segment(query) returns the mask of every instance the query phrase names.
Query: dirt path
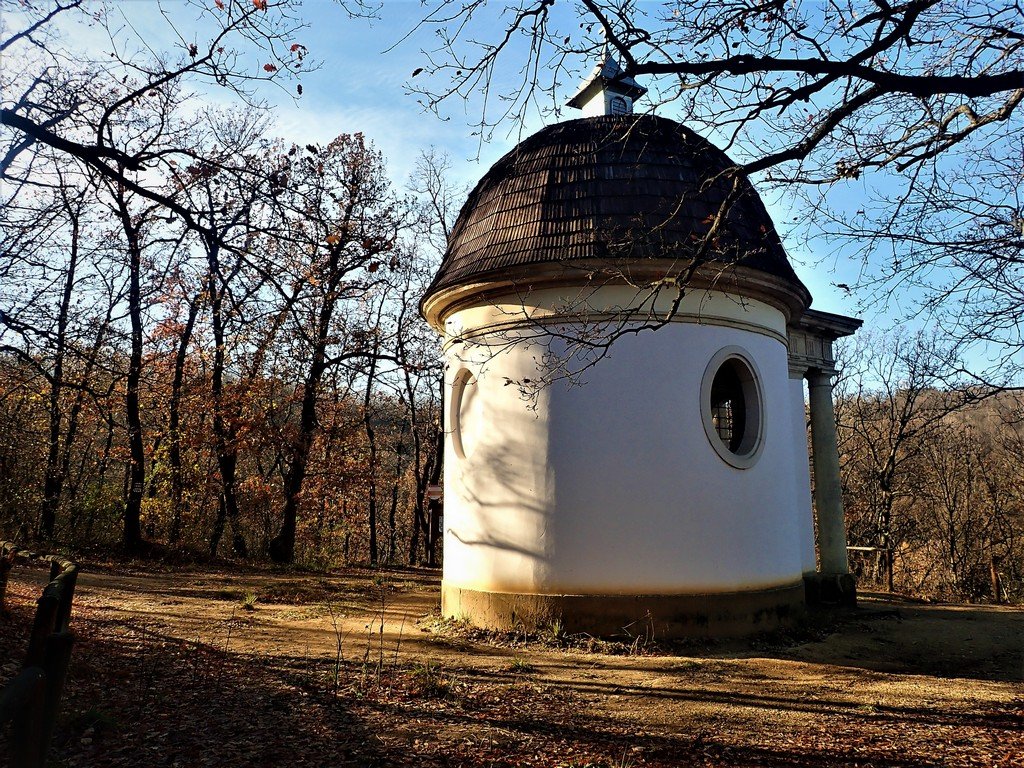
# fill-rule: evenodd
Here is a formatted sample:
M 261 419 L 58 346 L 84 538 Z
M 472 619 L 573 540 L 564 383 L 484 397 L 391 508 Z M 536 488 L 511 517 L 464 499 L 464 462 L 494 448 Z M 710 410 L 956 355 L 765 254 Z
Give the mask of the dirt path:
M 136 648 L 136 660 L 173 648 L 194 679 L 199 648 L 256 677 L 276 671 L 265 697 L 271 710 L 306 700 L 311 710 L 344 701 L 345 717 L 361 724 L 351 745 L 336 734 L 331 759 L 312 746 L 298 765 L 546 765 L 580 768 L 693 765 L 862 766 L 991 765 L 1024 766 L 1024 611 L 1015 608 L 918 605 L 866 596 L 856 614 L 840 619 L 819 619 L 798 635 L 727 645 L 692 645 L 658 653 L 649 646 L 487 636 L 437 621 L 437 576 L 422 571 L 348 572 L 326 576 L 187 570 L 157 575 L 86 571 L 79 582 L 79 614 L 97 643 L 119 638 Z M 88 760 L 67 765 L 133 764 L 99 760 L 91 738 Z M 216 765 L 264 764 L 233 760 L 219 751 Z M 74 754 L 83 739 L 76 731 L 68 742 Z

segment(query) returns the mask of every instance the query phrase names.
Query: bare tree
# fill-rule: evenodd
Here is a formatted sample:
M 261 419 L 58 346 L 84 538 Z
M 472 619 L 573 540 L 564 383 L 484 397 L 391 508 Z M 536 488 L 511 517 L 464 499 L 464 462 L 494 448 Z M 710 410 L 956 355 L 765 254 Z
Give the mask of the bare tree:
M 99 358 L 99 349 L 108 332 L 116 297 L 105 291 L 103 282 L 98 280 L 104 249 L 98 228 L 94 181 L 40 157 L 39 164 L 49 170 L 31 183 L 12 185 L 4 201 L 1 223 L 7 243 L 0 261 L 3 288 L 0 292 L 0 349 L 16 356 L 46 382 L 47 418 L 46 463 L 37 533 L 43 538 L 52 538 L 70 471 L 71 453 L 78 429 L 78 419 L 88 397 L 96 394 L 91 376 Z
M 396 257 L 395 245 L 405 218 L 405 207 L 392 193 L 384 172 L 381 155 L 360 134 L 340 136 L 324 148 L 311 145 L 304 151 L 297 150 L 283 158 L 280 173 L 287 179 L 290 238 L 280 251 L 290 283 L 280 285 L 281 296 L 291 303 L 288 314 L 295 358 L 304 368 L 296 398 L 300 401 L 299 422 L 289 443 L 284 488 L 285 502 L 281 529 L 270 545 L 270 556 L 277 562 L 292 562 L 300 499 L 317 430 L 320 389 L 326 371 L 333 366 L 358 364 L 370 360 L 375 367 L 383 353 L 372 313 L 351 310 L 376 304 L 374 294 L 386 284 L 377 273 Z
M 212 83 L 226 87 L 243 103 L 252 104 L 265 81 L 302 93 L 295 78 L 311 61 L 294 34 L 301 24 L 291 0 L 194 2 L 187 16 L 179 4 L 166 5 L 160 17 L 177 40 L 166 52 L 152 49 L 117 9 L 64 0 L 55 5 L 4 3 L 4 69 L 0 75 L 5 96 L 0 127 L 0 175 L 25 188 L 46 183 L 55 168 L 94 179 L 99 192 L 86 201 L 107 204 L 101 214 L 104 269 L 95 271 L 102 284 L 82 291 L 81 260 L 73 225 L 71 258 L 52 259 L 34 297 L 16 295 L 13 282 L 3 284 L 0 338 L 12 388 L 47 385 L 51 403 L 46 440 L 31 441 L 40 464 L 26 464 L 25 477 L 39 474 L 39 526 L 48 536 L 57 524 L 63 478 L 86 479 L 85 515 L 72 508 L 68 527 L 109 527 L 120 516 L 126 545 L 138 550 L 150 527 L 189 542 L 183 531 L 212 531 L 212 548 L 229 525 L 236 554 L 249 549 L 242 532 L 254 515 L 264 515 L 263 545 L 270 539 L 272 493 L 284 491 L 284 524 L 270 549 L 278 559 L 291 559 L 309 467 L 345 451 L 346 407 L 362 398 L 336 383 L 366 382 L 369 362 L 377 382 L 397 390 L 403 381 L 394 369 L 410 356 L 394 354 L 391 292 L 404 276 L 411 250 L 396 246 L 407 208 L 387 187 L 381 157 L 359 136 L 343 137 L 326 148 L 284 149 L 264 139 L 257 106 L 243 118 L 212 119 L 194 110 L 185 121 L 176 105 L 199 102 L 187 89 Z M 387 551 L 393 555 L 400 522 L 409 422 L 395 452 Z M 82 55 L 61 31 L 78 22 L 90 24 L 110 38 L 104 55 Z M 36 248 L 78 214 L 54 202 L 51 225 L 43 212 L 22 232 Z M 368 385 L 369 413 L 384 414 L 389 430 L 398 400 Z M 77 417 L 93 398 L 89 431 L 73 454 Z M 87 324 L 77 313 L 83 295 L 98 299 L 101 318 Z M 319 453 L 320 419 L 329 413 L 338 423 Z M 72 207 L 84 204 L 71 186 L 55 185 Z M 84 387 L 65 361 L 72 359 L 94 383 Z M 387 322 L 375 322 L 370 306 L 386 308 Z M 344 5 L 357 15 L 369 9 L 355 1 Z M 391 447 L 391 431 L 382 432 L 381 451 Z M 113 471 L 123 463 L 127 469 L 123 486 Z M 169 477 L 169 507 L 159 498 Z M 114 496 L 123 489 L 123 507 L 118 515 Z M 247 499 L 239 487 L 260 488 Z
M 562 103 L 587 67 L 607 49 L 623 63 L 622 77 L 643 78 L 655 109 L 714 139 L 736 160 L 736 172 L 785 189 L 802 208 L 792 235 L 816 239 L 823 233 L 840 238 L 847 258 L 864 258 L 862 296 L 882 303 L 914 286 L 924 308 L 943 321 L 946 332 L 965 342 L 985 342 L 1003 351 L 999 366 L 977 377 L 989 383 L 1006 383 L 1008 365 L 1019 372 L 1021 298 L 1019 289 L 1024 211 L 1021 182 L 1024 82 L 1024 25 L 1020 3 L 998 0 L 956 4 L 930 0 L 830 0 L 818 3 L 595 0 L 556 4 L 549 0 L 524 0 L 498 8 L 481 0 L 440 0 L 427 4 L 418 28 L 434 31 L 436 42 L 410 80 L 410 90 L 437 113 L 469 101 L 479 116 L 476 126 L 483 142 L 502 124 L 521 131 L 529 111 L 560 113 Z
M 168 534 L 168 542 L 173 545 L 179 541 L 182 527 L 184 486 L 181 429 L 181 414 L 188 355 L 201 305 L 201 292 L 193 290 L 189 291 L 188 286 L 182 299 L 186 306 L 184 323 L 180 323 L 177 335 L 167 419 L 168 458 L 170 481 L 171 522 Z
M 451 158 L 432 149 L 421 154 L 409 185 L 419 203 L 414 243 L 420 258 L 407 258 L 400 292 L 396 337 L 396 350 L 402 365 L 403 395 L 412 425 L 414 497 L 412 529 L 409 544 L 408 563 L 417 564 L 422 539 L 426 564 L 434 567 L 438 559 L 438 519 L 440 515 L 440 500 L 428 498 L 428 485 L 440 483 L 443 467 L 444 429 L 443 425 L 444 373 L 436 333 L 425 324 L 411 306 L 413 299 L 423 295 L 446 248 L 458 211 L 459 203 L 467 191 L 450 183 Z
M 210 227 L 197 238 L 206 261 L 205 296 L 213 338 L 213 354 L 210 373 L 212 404 L 212 420 L 221 488 L 218 511 L 210 541 L 211 552 L 215 554 L 226 523 L 231 525 L 233 551 L 245 558 L 249 550 L 240 529 L 237 492 L 238 442 L 244 394 L 240 385 L 229 391 L 225 381 L 229 370 L 231 347 L 241 354 L 244 349 L 245 330 L 261 294 L 267 275 L 250 252 L 250 245 L 275 225 L 275 199 L 282 187 L 273 151 L 262 145 L 261 136 L 266 127 L 262 114 L 251 109 L 228 114 L 209 115 L 209 134 L 201 165 L 186 168 L 189 179 L 180 182 L 188 193 L 192 209 L 202 212 Z
M 50 6 L 4 2 L 13 13 L 4 16 L 21 25 L 8 31 L 0 46 L 6 60 L 18 60 L 18 66 L 5 69 L 3 87 L 8 97 L 0 113 L 4 146 L 0 160 L 0 176 L 25 173 L 25 153 L 39 143 L 85 165 L 104 178 L 178 216 L 191 229 L 207 232 L 211 226 L 162 185 L 162 179 L 173 174 L 188 148 L 138 142 L 127 117 L 147 107 L 151 99 L 173 92 L 182 99 L 186 87 L 209 84 L 227 87 L 243 102 L 254 103 L 256 87 L 262 82 L 290 81 L 305 67 L 306 48 L 294 41 L 301 24 L 288 0 L 272 3 L 235 0 L 188 4 L 200 18 L 196 30 L 178 26 L 181 6 L 169 6 L 162 15 L 177 45 L 173 51 L 155 52 L 113 8 L 87 9 L 81 0 L 70 0 Z M 56 20 L 97 26 L 109 36 L 108 56 L 77 51 L 58 34 Z M 265 60 L 262 67 L 253 68 L 249 56 L 256 52 Z
M 892 4 L 875 0 L 840 0 L 808 5 L 768 2 L 706 3 L 694 0 L 642 4 L 628 0 L 578 0 L 571 14 L 559 15 L 552 0 L 523 0 L 496 13 L 482 0 L 439 0 L 429 5 L 420 24 L 437 32 L 438 47 L 425 53 L 425 85 L 412 87 L 433 107 L 483 92 L 481 127 L 485 129 L 538 103 L 538 91 L 550 91 L 552 107 L 560 104 L 561 88 L 608 45 L 623 64 L 623 77 L 656 77 L 656 100 L 675 103 L 685 120 L 727 136 L 727 143 L 750 157 L 742 166 L 748 174 L 778 166 L 780 177 L 820 184 L 854 177 L 870 169 L 888 166 L 906 170 L 1010 118 L 1024 99 L 1024 40 L 1019 5 L 989 1 L 962 5 L 920 0 Z M 518 72 L 518 79 L 499 77 L 504 72 Z
M 829 212 L 825 227 L 841 238 L 866 266 L 860 286 L 863 298 L 877 304 L 891 304 L 891 296 L 916 295 L 921 299 L 909 310 L 927 317 L 964 351 L 986 347 L 992 361 L 985 371 L 960 368 L 956 373 L 980 383 L 1004 387 L 1020 370 L 1019 354 L 1024 348 L 1021 331 L 1024 314 L 1024 294 L 1021 277 L 1024 266 L 1024 139 L 995 140 L 932 167 L 918 169 L 904 190 L 880 192 L 854 212 Z
M 957 364 L 953 352 L 931 335 L 897 333 L 886 336 L 863 334 L 841 348 L 841 372 L 836 389 L 836 413 L 850 543 L 878 548 L 877 575 L 892 589 L 894 574 L 894 556 L 905 542 L 914 520 L 900 513 L 923 492 L 920 482 L 922 457 L 946 417 L 975 398 L 976 392 L 943 389 L 945 374 Z

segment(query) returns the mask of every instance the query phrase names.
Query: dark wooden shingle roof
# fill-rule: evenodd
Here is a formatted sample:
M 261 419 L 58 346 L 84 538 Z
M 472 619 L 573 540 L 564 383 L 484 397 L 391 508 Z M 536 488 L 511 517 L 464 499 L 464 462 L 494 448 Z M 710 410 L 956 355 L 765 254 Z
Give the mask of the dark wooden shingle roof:
M 735 166 L 725 153 L 677 122 L 652 116 L 627 115 L 584 118 L 551 125 L 531 136 L 494 164 L 470 195 L 455 223 L 445 258 L 426 296 L 448 287 L 513 274 L 527 278 L 533 266 L 597 259 L 622 264 L 649 258 L 691 259 L 732 184 L 724 173 Z M 771 219 L 753 187 L 744 178 L 741 195 L 728 209 L 726 230 L 704 259 L 750 267 L 802 286 L 789 263 Z

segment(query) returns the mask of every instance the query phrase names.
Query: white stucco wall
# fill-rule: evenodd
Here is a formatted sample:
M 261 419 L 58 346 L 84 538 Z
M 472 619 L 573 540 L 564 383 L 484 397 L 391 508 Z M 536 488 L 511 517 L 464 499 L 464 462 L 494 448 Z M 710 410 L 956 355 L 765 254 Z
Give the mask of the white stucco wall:
M 445 467 L 444 579 L 449 585 L 481 590 L 538 593 L 674 593 L 728 591 L 764 587 L 796 581 L 804 571 L 802 512 L 793 462 L 802 461 L 806 472 L 806 450 L 795 456 L 793 399 L 785 346 L 778 337 L 781 313 L 759 307 L 748 325 L 765 327 L 760 333 L 738 324 L 679 323 L 616 342 L 609 357 L 588 373 L 586 386 L 552 385 L 528 403 L 508 381 L 536 376 L 537 346 L 522 342 L 493 355 L 472 344 L 457 343 L 447 348 L 449 387 L 464 367 L 476 377 L 478 411 L 474 412 L 466 459 L 457 456 L 449 434 Z M 712 449 L 701 422 L 700 384 L 709 360 L 723 347 L 735 345 L 746 350 L 759 373 L 765 418 L 764 445 L 757 462 L 748 470 L 731 467 Z M 473 314 L 467 310 L 453 325 L 460 328 Z
M 550 561 L 555 554 L 549 550 L 547 530 L 553 509 L 553 478 L 548 462 L 548 391 L 539 393 L 534 411 L 516 394 L 517 389 L 504 383 L 536 375 L 536 367 L 526 345 L 493 354 L 476 347 L 457 345 L 448 350 L 446 377 L 446 435 L 444 481 L 444 578 L 451 583 L 467 587 L 505 591 L 535 591 L 549 580 Z M 476 380 L 473 418 L 461 435 L 461 443 L 469 448 L 463 458 L 458 455 L 453 431 L 456 418 L 451 400 L 452 384 L 463 370 L 471 371 Z

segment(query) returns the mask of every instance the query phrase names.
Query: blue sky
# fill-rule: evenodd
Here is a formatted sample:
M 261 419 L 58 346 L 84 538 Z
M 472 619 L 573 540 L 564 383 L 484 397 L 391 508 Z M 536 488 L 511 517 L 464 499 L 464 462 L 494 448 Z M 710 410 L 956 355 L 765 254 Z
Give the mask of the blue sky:
M 309 0 L 300 12 L 308 26 L 297 37 L 320 67 L 302 76 L 303 96 L 295 100 L 292 83 L 281 88 L 265 87 L 260 94 L 274 106 L 273 133 L 295 143 L 328 142 L 340 133 L 364 132 L 384 154 L 394 183 L 403 185 L 421 151 L 434 147 L 450 155 L 454 182 L 471 186 L 493 163 L 520 140 L 552 120 L 574 118 L 576 110 L 564 109 L 559 117 L 532 113 L 524 126 L 510 123 L 499 128 L 488 142 L 481 142 L 472 125 L 479 117 L 479 103 L 450 100 L 445 106 L 444 120 L 425 110 L 407 90 L 413 70 L 427 65 L 422 50 L 434 47 L 433 32 L 425 29 L 401 41 L 421 17 L 423 7 L 415 0 L 384 0 L 378 20 L 351 19 L 339 4 L 330 0 Z M 856 298 L 835 287 L 836 283 L 854 284 L 861 266 L 819 242 L 809 251 L 798 246 L 795 238 L 785 238 L 797 272 L 813 293 L 815 309 L 864 317 L 868 324 L 888 324 L 910 308 L 894 305 L 882 309 L 857 307 Z M 166 13 L 184 34 L 202 41 L 202 28 L 195 25 L 197 11 L 180 1 L 135 0 L 114 5 L 113 12 L 122 15 L 141 38 L 154 49 L 171 49 L 176 43 L 161 12 Z M 794 225 L 794 210 L 777 196 L 766 196 L 765 201 L 781 232 Z M 96 52 L 109 45 L 97 29 L 74 28 L 75 43 Z M 571 96 L 579 82 L 578 78 L 562 84 L 561 101 Z M 560 24 L 576 24 L 576 20 L 566 16 L 568 4 L 557 5 Z M 595 62 L 579 61 L 579 77 L 589 72 Z M 673 119 L 671 104 L 659 108 L 657 113 Z M 221 92 L 210 90 L 207 98 L 222 99 Z M 855 199 L 859 191 L 852 184 L 849 193 Z
M 297 103 L 289 99 L 278 100 L 277 130 L 296 141 L 311 135 L 317 141 L 328 140 L 339 132 L 364 131 L 386 155 L 395 181 L 400 183 L 411 169 L 418 152 L 432 145 L 450 154 L 458 181 L 471 185 L 520 140 L 520 125 L 511 123 L 498 129 L 490 141 L 482 144 L 471 123 L 479 119 L 479 105 L 453 101 L 445 105 L 445 121 L 426 111 L 405 89 L 413 70 L 426 64 L 420 49 L 431 46 L 431 34 L 421 32 L 388 51 L 418 20 L 423 9 L 418 2 L 386 0 L 379 21 L 350 20 L 337 4 L 323 0 L 314 0 L 305 6 L 310 25 L 308 41 L 311 54 L 325 62 L 319 71 L 303 77 L 304 97 Z M 800 276 L 815 297 L 814 308 L 851 315 L 856 311 L 855 302 L 831 283 L 855 283 L 859 266 L 822 252 L 808 253 L 791 246 L 791 254 Z M 793 219 L 791 207 L 766 197 L 770 212 L 782 231 Z M 521 135 L 525 137 L 555 118 L 532 113 Z M 579 80 L 564 83 L 562 101 L 573 95 Z M 579 61 L 580 78 L 588 74 L 595 62 Z M 559 116 L 564 120 L 579 116 L 577 111 L 566 107 Z M 658 114 L 674 118 L 670 108 L 660 108 Z

